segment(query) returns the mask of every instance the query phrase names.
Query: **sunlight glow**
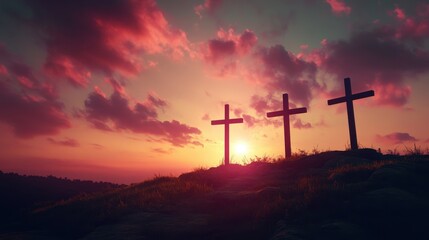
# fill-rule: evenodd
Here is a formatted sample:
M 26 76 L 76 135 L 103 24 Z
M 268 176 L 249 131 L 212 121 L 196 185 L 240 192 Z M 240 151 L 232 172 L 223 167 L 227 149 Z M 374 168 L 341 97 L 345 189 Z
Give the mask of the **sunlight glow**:
M 248 152 L 248 147 L 247 143 L 243 142 L 237 142 L 235 145 L 235 152 L 237 155 L 241 155 L 243 156 L 247 154 Z

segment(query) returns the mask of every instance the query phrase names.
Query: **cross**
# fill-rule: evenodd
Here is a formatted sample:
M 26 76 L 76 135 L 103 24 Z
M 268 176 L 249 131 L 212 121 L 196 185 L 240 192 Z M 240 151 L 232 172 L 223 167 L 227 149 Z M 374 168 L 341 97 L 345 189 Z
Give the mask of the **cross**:
M 308 111 L 305 107 L 292 109 L 289 109 L 289 103 L 288 94 L 284 92 L 283 97 L 283 110 L 279 111 L 269 112 L 267 113 L 267 117 L 272 117 L 283 116 L 284 131 L 285 153 L 285 158 L 288 159 L 291 157 L 291 147 L 290 126 L 290 118 L 289 120 L 290 115 L 305 113 Z
M 356 131 L 355 119 L 354 114 L 353 101 L 358 99 L 370 97 L 375 95 L 373 90 L 363 92 L 354 94 L 352 94 L 351 82 L 350 78 L 346 78 L 344 79 L 345 91 L 345 96 L 333 99 L 328 100 L 328 105 L 338 104 L 339 103 L 346 102 L 347 106 L 347 110 L 349 130 L 351 149 L 353 150 L 357 150 L 358 148 L 357 136 Z
M 225 147 L 224 154 L 224 161 L 225 165 L 229 165 L 229 124 L 242 123 L 243 123 L 243 118 L 239 118 L 231 119 L 229 117 L 229 105 L 227 104 L 225 104 L 225 114 L 224 112 L 225 119 L 219 120 L 213 120 L 211 121 L 211 125 L 225 125 L 224 132 L 225 144 L 224 149 Z

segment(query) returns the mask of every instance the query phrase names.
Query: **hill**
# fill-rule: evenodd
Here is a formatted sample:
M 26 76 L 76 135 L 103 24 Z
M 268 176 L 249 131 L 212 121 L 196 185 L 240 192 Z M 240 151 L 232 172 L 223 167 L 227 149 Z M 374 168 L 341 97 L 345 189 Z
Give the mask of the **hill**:
M 120 187 L 119 185 L 103 182 L 97 182 L 77 180 L 73 180 L 48 176 L 49 177 L 19 175 L 14 173 L 4 173 L 0 171 L 0 193 L 2 193 L 2 197 L 0 199 L 0 210 L 1 214 L 0 223 L 7 222 L 21 217 L 34 207 L 45 205 L 58 201 L 68 199 L 72 196 L 110 190 Z
M 157 177 L 152 180 L 103 192 L 84 195 L 34 209 L 18 224 L 3 231 L 0 238 L 43 239 L 261 239 L 428 239 L 429 215 L 429 156 L 384 156 L 371 149 L 363 149 L 355 152 L 345 151 L 326 152 L 310 156 L 304 156 L 291 161 L 271 161 L 267 159 L 259 159 L 245 166 L 238 165 L 222 166 L 205 170 L 201 169 L 175 177 Z

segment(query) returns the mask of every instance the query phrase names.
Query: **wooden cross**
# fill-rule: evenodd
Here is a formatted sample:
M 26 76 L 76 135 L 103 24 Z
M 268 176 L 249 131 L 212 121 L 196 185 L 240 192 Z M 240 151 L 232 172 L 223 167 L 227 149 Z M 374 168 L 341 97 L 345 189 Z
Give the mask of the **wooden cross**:
M 285 153 L 285 158 L 288 159 L 291 157 L 291 146 L 290 127 L 290 121 L 289 116 L 295 114 L 307 113 L 307 109 L 305 107 L 292 109 L 289 109 L 289 103 L 288 94 L 284 92 L 283 97 L 283 110 L 279 111 L 276 111 L 267 113 L 267 117 L 272 117 L 283 116 L 284 130 Z
M 239 118 L 231 119 L 229 117 L 229 105 L 227 104 L 225 104 L 225 112 L 224 114 L 225 118 L 221 120 L 213 120 L 211 121 L 211 125 L 225 125 L 224 134 L 225 141 L 224 148 L 225 148 L 224 153 L 224 161 L 225 165 L 229 165 L 229 124 L 242 123 L 243 123 L 243 118 Z
M 348 121 L 351 149 L 353 150 L 357 150 L 358 148 L 357 136 L 356 131 L 355 119 L 354 115 L 353 100 L 374 96 L 374 91 L 372 90 L 359 93 L 355 94 L 352 94 L 351 82 L 350 78 L 346 78 L 344 79 L 345 91 L 345 96 L 333 99 L 328 100 L 328 105 L 338 104 L 339 103 L 346 102 L 347 106 Z

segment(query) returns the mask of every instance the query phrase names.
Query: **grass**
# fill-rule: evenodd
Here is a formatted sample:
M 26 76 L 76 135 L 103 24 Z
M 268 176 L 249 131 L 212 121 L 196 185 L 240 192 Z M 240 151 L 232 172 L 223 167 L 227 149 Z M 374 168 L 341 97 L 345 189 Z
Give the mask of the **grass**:
M 210 187 L 206 185 L 191 181 L 187 181 L 172 177 L 162 177 L 158 176 L 151 180 L 112 191 L 107 193 L 103 193 L 83 195 L 42 208 L 36 209 L 33 213 L 34 221 L 37 225 L 45 227 L 53 228 L 56 233 L 70 235 L 74 237 L 92 230 L 98 225 L 115 222 L 122 216 L 138 211 L 156 211 L 163 210 L 164 207 L 174 205 L 181 201 L 192 198 L 196 196 L 201 196 L 212 191 Z

